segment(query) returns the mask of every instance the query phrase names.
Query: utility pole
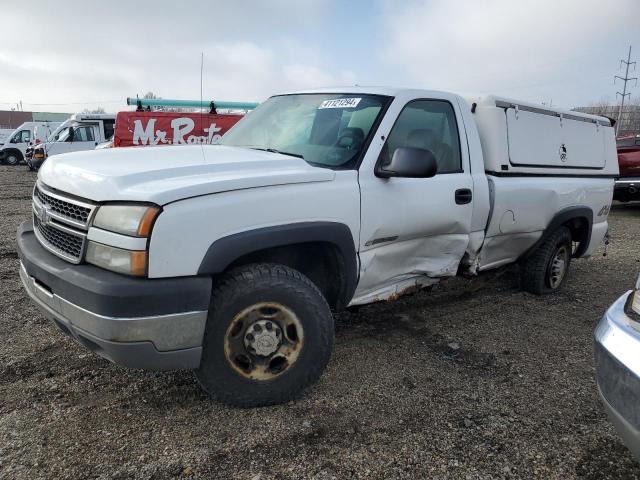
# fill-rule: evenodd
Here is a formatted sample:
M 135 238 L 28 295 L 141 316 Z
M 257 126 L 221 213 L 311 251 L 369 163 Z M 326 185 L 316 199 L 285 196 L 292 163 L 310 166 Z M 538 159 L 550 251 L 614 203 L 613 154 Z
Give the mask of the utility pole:
M 636 62 L 631 62 L 631 47 L 630 45 L 627 60 L 621 60 L 620 67 L 624 64 L 626 65 L 625 75 L 624 77 L 618 76 L 619 75 L 614 76 L 614 84 L 617 79 L 623 80 L 623 92 L 616 92 L 616 95 L 621 95 L 621 103 L 618 115 L 616 126 L 616 137 L 620 127 L 625 99 L 626 97 L 632 95 L 629 93 L 627 93 L 627 83 L 632 80 L 634 80 L 637 87 L 637 77 L 629 77 L 629 67 L 633 64 L 635 72 L 635 69 Z

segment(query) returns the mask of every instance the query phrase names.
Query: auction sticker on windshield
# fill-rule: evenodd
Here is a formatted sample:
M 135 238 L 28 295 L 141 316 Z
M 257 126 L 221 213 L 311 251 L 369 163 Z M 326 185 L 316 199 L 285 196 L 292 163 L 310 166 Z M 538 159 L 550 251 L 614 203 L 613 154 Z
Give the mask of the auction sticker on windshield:
M 361 100 L 361 98 L 343 98 L 337 99 L 327 100 L 323 101 L 318 108 L 320 109 L 335 108 L 355 108 Z

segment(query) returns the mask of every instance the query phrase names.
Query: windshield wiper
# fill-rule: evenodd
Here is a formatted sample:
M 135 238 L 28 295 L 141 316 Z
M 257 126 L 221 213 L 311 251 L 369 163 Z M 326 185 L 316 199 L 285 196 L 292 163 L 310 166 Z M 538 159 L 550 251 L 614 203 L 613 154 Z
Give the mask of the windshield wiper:
M 265 151 L 267 152 L 280 154 L 294 157 L 299 158 L 304 160 L 304 159 L 303 155 L 298 154 L 290 152 L 281 151 L 273 148 L 267 148 L 249 147 L 255 150 Z

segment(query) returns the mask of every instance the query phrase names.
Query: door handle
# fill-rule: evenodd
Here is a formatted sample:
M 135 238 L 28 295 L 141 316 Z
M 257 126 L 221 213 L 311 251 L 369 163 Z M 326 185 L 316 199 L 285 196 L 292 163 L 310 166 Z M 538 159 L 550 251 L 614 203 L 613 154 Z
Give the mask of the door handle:
M 471 189 L 465 188 L 463 189 L 459 189 L 455 191 L 455 203 L 459 205 L 467 204 L 471 203 L 472 199 L 472 193 Z

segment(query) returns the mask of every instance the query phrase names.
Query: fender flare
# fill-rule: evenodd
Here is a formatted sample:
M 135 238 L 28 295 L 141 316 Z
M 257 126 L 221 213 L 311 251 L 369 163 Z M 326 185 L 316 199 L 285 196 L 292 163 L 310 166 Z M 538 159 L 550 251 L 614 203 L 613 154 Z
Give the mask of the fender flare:
M 344 273 L 345 283 L 343 290 L 343 305 L 348 304 L 356 289 L 358 278 L 358 269 L 357 254 L 351 230 L 347 225 L 338 222 L 318 221 L 293 223 L 255 229 L 234 234 L 215 240 L 209 247 L 198 269 L 198 275 L 212 275 L 222 273 L 235 261 L 241 257 L 251 253 L 266 249 L 313 242 L 322 242 L 331 244 L 336 247 L 341 256 L 345 269 Z
M 578 258 L 582 256 L 587 249 L 589 245 L 591 237 L 593 221 L 593 212 L 591 208 L 586 206 L 572 206 L 559 211 L 551 220 L 540 237 L 521 257 L 521 259 L 526 258 L 534 252 L 548 237 L 552 233 L 564 224 L 574 219 L 584 219 L 587 223 L 587 232 L 585 240 L 581 242 L 579 246 L 574 254 L 574 258 Z

